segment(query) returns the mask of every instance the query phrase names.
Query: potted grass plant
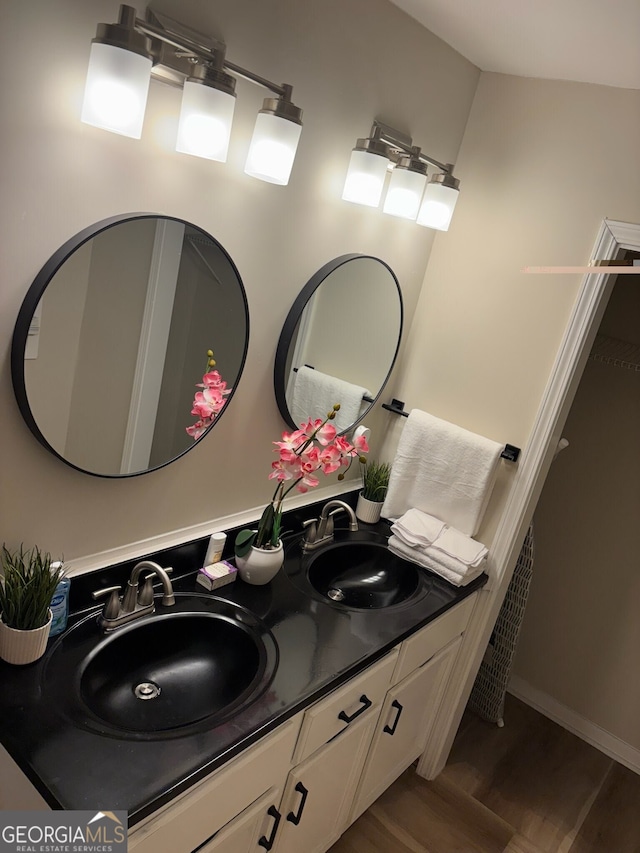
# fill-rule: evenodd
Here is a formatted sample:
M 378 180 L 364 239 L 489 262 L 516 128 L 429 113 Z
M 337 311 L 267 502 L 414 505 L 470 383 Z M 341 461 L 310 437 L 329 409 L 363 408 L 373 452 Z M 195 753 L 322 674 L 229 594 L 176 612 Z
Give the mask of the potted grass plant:
M 356 509 L 356 515 L 358 519 L 366 523 L 376 523 L 380 518 L 382 506 L 386 497 L 391 471 L 390 463 L 373 460 L 366 460 L 363 464 L 363 488 L 359 494 Z
M 2 545 L 2 578 L 0 582 L 0 658 L 12 664 L 26 664 L 37 660 L 45 651 L 52 619 L 50 605 L 54 592 L 64 573 L 61 562 L 53 565 L 51 555 L 40 551 L 37 547 L 25 551 L 22 545 L 18 551 L 11 551 Z

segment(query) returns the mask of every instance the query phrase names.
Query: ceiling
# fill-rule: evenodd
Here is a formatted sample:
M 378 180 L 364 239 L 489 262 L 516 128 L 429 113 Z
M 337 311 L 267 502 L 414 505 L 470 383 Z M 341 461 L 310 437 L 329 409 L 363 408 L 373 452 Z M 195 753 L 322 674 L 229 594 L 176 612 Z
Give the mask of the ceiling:
M 529 77 L 569 80 L 626 88 L 640 89 L 640 0 L 391 0 L 394 4 L 414 18 L 468 59 L 482 70 Z

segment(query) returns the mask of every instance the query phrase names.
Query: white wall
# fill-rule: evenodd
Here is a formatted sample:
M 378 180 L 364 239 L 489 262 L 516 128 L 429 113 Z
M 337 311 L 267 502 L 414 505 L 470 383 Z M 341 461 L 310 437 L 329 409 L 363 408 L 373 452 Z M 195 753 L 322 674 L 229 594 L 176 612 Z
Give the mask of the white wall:
M 406 401 L 407 408 L 417 407 L 495 440 L 525 447 L 581 281 L 580 275 L 527 275 L 521 271 L 529 265 L 586 265 L 603 218 L 640 222 L 640 91 L 482 73 L 455 171 L 461 180 L 461 194 L 449 233 L 435 241 L 404 357 L 396 396 Z M 503 462 L 501 476 L 479 537 L 489 544 L 502 511 L 514 471 Z
M 270 496 L 271 443 L 285 427 L 276 409 L 272 384 L 273 358 L 280 327 L 299 289 L 318 268 L 336 255 L 354 251 L 378 255 L 391 265 L 401 282 L 408 317 L 414 313 L 434 233 L 339 200 L 350 151 L 376 117 L 412 134 L 415 140 L 440 161 L 455 161 L 477 83 L 477 69 L 385 0 L 326 1 L 254 0 L 165 0 L 156 7 L 186 24 L 226 39 L 229 59 L 275 81 L 293 84 L 295 102 L 304 109 L 304 126 L 297 160 L 289 187 L 277 187 L 245 177 L 243 167 L 253 123 L 265 92 L 240 80 L 229 162 L 225 166 L 174 153 L 172 137 L 179 110 L 180 91 L 152 81 L 142 140 L 130 140 L 82 124 L 78 117 L 91 39 L 98 23 L 115 21 L 119 4 L 102 0 L 5 0 L 0 10 L 0 69 L 7 84 L 3 98 L 0 223 L 4 249 L 0 256 L 0 360 L 0 438 L 2 474 L 0 493 L 0 538 L 10 546 L 35 544 L 71 559 L 263 504 Z M 23 423 L 13 397 L 8 366 L 11 335 L 20 304 L 35 274 L 58 246 L 86 226 L 113 214 L 147 210 L 190 220 L 216 237 L 234 258 L 246 286 L 251 316 L 251 340 L 245 372 L 232 403 L 209 438 L 175 464 L 143 477 L 120 480 L 97 479 L 68 468 L 38 445 Z M 94 401 L 99 389 L 87 387 L 87 399 Z

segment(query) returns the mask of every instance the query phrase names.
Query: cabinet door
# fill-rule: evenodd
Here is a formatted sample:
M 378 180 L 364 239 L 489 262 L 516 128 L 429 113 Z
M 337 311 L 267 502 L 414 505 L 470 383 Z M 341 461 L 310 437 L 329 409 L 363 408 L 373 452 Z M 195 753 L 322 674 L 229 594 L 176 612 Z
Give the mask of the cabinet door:
M 422 753 L 427 738 L 430 719 L 440 692 L 439 688 L 461 641 L 459 636 L 422 666 L 389 691 L 385 700 L 366 761 L 350 818 L 351 823 Z
M 281 814 L 277 807 L 281 797 L 281 789 L 272 788 L 224 827 L 207 843 L 203 846 L 198 848 L 198 853 L 264 853 L 269 851 L 273 848 L 281 818 Z
M 275 853 L 321 853 L 329 848 L 345 830 L 353 796 L 376 721 L 378 717 L 379 706 L 375 706 L 300 765 L 290 772 L 281 805 L 282 819 Z

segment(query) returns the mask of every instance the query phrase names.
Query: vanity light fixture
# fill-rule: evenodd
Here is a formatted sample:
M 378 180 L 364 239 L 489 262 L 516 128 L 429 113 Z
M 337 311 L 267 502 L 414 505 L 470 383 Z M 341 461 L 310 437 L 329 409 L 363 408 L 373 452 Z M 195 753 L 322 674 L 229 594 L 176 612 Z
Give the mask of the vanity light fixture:
M 389 156 L 389 147 L 383 141 L 372 134 L 370 138 L 358 139 L 355 147 L 352 152 L 343 192 L 341 199 L 373 207 L 378 207 L 382 194 L 387 170 L 392 165 Z
M 427 186 L 417 219 L 417 224 L 443 231 L 448 230 L 459 194 L 459 180 L 450 173 L 439 173 L 432 176 Z
M 395 166 L 392 171 L 383 209 L 383 212 L 400 217 L 415 220 L 417 216 L 427 181 L 427 166 L 419 158 L 419 149 L 416 149 L 416 153 L 399 155 Z
M 453 165 L 441 163 L 425 154 L 413 144 L 411 137 L 377 120 L 373 124 L 369 138 L 358 139 L 352 153 L 342 196 L 344 200 L 375 207 L 379 205 L 382 195 L 387 171 L 392 171 L 382 212 L 416 221 L 421 225 L 443 231 L 448 230 L 459 191 L 459 180 L 453 176 Z M 427 166 L 432 166 L 439 170 L 427 183 Z
M 183 87 L 176 151 L 222 162 L 226 161 L 235 104 L 235 77 L 239 76 L 269 90 L 275 97 L 266 98 L 257 119 L 245 169 L 246 173 L 265 181 L 284 185 L 288 182 L 302 128 L 302 111 L 291 102 L 292 88 L 289 84 L 277 84 L 226 60 L 226 45 L 147 8 L 145 20 L 138 18 L 135 8 L 121 4 L 118 24 L 98 24 L 96 36 L 93 40 L 81 119 L 88 124 L 135 138 L 140 138 L 151 75 L 158 80 Z
M 290 101 L 291 87 L 285 84 L 280 98 L 268 98 L 264 100 L 263 107 L 258 114 L 245 167 L 245 173 L 268 182 L 287 185 L 293 164 L 302 127 L 302 111 Z
M 152 66 L 152 59 L 149 39 L 135 29 L 136 16 L 134 8 L 121 6 L 118 24 L 98 24 L 96 37 L 92 42 L 81 117 L 82 121 L 100 128 L 134 138 L 140 139 Z

